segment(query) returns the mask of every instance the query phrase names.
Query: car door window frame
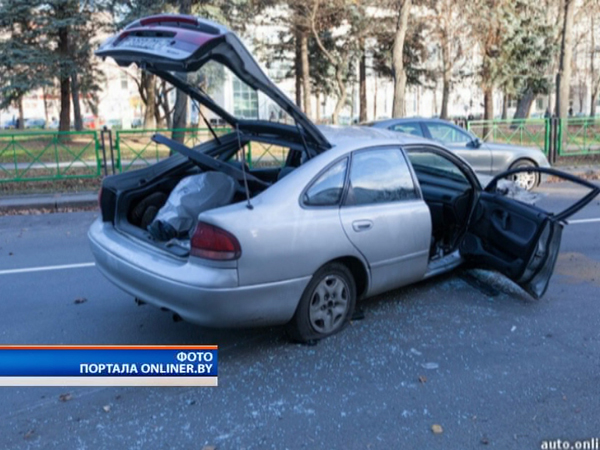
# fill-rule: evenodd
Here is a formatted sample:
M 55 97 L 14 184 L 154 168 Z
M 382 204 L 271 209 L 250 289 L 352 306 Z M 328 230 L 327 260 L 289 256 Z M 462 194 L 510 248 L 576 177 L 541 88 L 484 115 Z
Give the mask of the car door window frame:
M 348 186 L 351 159 L 350 155 L 345 155 L 338 158 L 330 163 L 323 169 L 316 174 L 301 192 L 299 202 L 301 207 L 307 209 L 339 208 L 343 204 Z M 322 176 L 343 160 L 346 160 L 346 169 L 340 198 L 337 203 L 328 205 L 313 205 L 305 203 L 305 197 L 307 193 Z
M 477 177 L 471 167 L 467 163 L 447 149 L 431 144 L 411 144 L 403 146 L 407 154 L 406 156 L 413 170 L 412 164 L 408 155 L 411 151 L 430 151 L 443 157 L 453 162 L 466 177 L 469 182 L 476 191 L 482 191 L 483 189 Z
M 423 200 L 422 193 L 415 174 L 409 159 L 403 147 L 394 145 L 384 145 L 357 149 L 351 153 L 346 175 L 346 183 L 342 197 L 341 206 L 344 207 L 361 207 L 377 205 L 392 204 L 401 202 L 403 203 Z M 408 169 L 415 193 L 415 197 L 411 199 L 398 200 L 376 203 L 352 204 L 348 204 L 348 197 L 350 189 L 350 178 L 352 166 L 355 154 L 364 152 L 375 151 L 378 150 L 399 151 Z
M 410 135 L 425 138 L 427 137 L 425 133 L 424 127 L 421 121 L 406 121 L 408 122 L 403 122 L 397 123 L 389 127 L 389 130 L 396 132 L 399 132 L 404 133 L 406 132 L 400 130 L 394 129 L 398 126 L 404 126 L 415 125 L 420 130 L 421 134 L 419 135 L 418 135 L 411 133 L 405 133 Z
M 465 143 L 467 145 L 473 141 L 473 137 L 468 131 L 461 128 L 451 123 L 437 122 L 423 122 L 422 125 L 423 130 L 426 134 L 424 136 L 437 142 L 441 142 L 435 138 L 431 133 L 429 129 L 429 125 L 435 126 L 436 125 L 446 126 L 451 128 L 460 133 L 466 135 L 468 139 Z M 463 142 L 447 142 L 450 144 L 454 143 L 455 144 L 459 144 Z

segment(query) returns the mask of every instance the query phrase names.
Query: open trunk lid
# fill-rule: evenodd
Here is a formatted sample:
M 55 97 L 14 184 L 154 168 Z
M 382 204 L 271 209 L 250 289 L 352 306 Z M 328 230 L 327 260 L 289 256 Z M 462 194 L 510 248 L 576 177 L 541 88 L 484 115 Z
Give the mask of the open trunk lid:
M 243 130 L 250 130 L 258 125 L 263 127 L 272 123 L 267 120 L 250 120 L 227 111 L 216 102 L 204 91 L 188 83 L 185 77 L 178 76 L 173 72 L 186 73 L 197 71 L 209 62 L 214 61 L 226 67 L 249 87 L 267 96 L 296 122 L 296 127 L 289 127 L 314 147 L 320 151 L 330 148 L 330 144 L 312 121 L 271 81 L 236 35 L 225 27 L 211 21 L 190 16 L 162 14 L 143 18 L 129 24 L 124 30 L 109 38 L 96 52 L 97 57 L 113 57 L 120 66 L 127 66 L 134 62 L 140 67 L 159 76 L 182 90 L 233 126 Z

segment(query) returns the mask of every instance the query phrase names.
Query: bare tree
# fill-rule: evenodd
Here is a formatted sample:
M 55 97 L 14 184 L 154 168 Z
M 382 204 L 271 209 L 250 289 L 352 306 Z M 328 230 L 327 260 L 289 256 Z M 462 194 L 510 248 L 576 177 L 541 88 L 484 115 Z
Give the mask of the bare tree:
M 463 45 L 464 35 L 467 29 L 465 9 L 465 5 L 464 1 L 442 0 L 431 0 L 428 5 L 431 11 L 427 18 L 433 23 L 431 33 L 438 43 L 440 51 L 440 55 L 442 87 L 442 95 L 440 116 L 443 120 L 448 118 L 448 105 L 455 71 L 457 65 L 463 56 Z
M 572 40 L 572 34 L 575 5 L 575 0 L 564 0 L 564 11 L 562 27 L 562 34 L 559 64 L 559 69 L 556 77 L 557 81 L 556 109 L 557 115 L 561 118 L 566 118 L 570 107 L 569 103 L 571 74 L 571 64 L 573 47 Z
M 600 89 L 600 73 L 597 72 L 595 61 L 598 55 L 600 55 L 600 47 L 597 47 L 596 34 L 596 14 L 600 13 L 600 1 L 595 1 L 593 5 L 592 14 L 590 14 L 590 70 L 591 84 L 590 107 L 590 117 L 595 117 L 596 113 L 596 106 Z
M 350 55 L 347 47 L 335 52 L 331 51 L 326 47 L 321 38 L 321 31 L 319 27 L 320 22 L 319 17 L 320 8 L 321 4 L 320 0 L 315 0 L 312 5 L 310 17 L 310 27 L 317 46 L 323 55 L 330 63 L 334 68 L 334 77 L 336 81 L 337 95 L 337 99 L 332 116 L 332 123 L 339 124 L 339 115 L 346 102 L 347 95 L 346 82 L 345 78 L 347 74 L 348 60 Z M 335 22 L 326 24 L 329 30 L 338 23 Z
M 394 79 L 394 94 L 392 112 L 392 117 L 401 117 L 405 115 L 405 93 L 407 77 L 404 65 L 404 46 L 407 32 L 409 16 L 412 4 L 412 0 L 400 0 L 396 2 L 397 19 L 392 50 L 392 67 Z

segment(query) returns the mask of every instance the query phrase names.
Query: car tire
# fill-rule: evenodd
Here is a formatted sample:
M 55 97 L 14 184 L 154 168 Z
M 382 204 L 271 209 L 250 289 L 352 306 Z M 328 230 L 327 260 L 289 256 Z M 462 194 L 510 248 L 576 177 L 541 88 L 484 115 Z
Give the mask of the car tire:
M 149 207 L 153 207 L 159 210 L 167 201 L 168 197 L 165 193 L 161 192 L 155 192 L 142 199 L 131 211 L 129 215 L 129 222 L 134 225 L 140 226 Z
M 539 185 L 540 181 L 540 177 L 539 173 L 521 172 L 510 177 L 510 179 L 516 183 L 520 187 L 528 191 L 530 191 Z M 532 161 L 524 159 L 520 159 L 515 162 L 511 165 L 509 170 L 520 168 L 529 167 L 539 167 Z
M 356 286 L 355 281 L 349 269 L 341 263 L 329 263 L 318 270 L 313 276 L 302 296 L 295 313 L 287 328 L 288 334 L 292 340 L 305 343 L 322 339 L 338 332 L 346 326 L 352 316 L 356 303 Z

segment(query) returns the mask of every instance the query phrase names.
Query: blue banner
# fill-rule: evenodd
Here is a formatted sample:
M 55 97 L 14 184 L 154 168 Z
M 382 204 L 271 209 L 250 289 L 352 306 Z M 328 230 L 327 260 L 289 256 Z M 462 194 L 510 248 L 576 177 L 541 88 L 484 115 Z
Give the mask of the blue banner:
M 0 346 L 0 377 L 218 377 L 217 363 L 218 346 L 52 346 Z

